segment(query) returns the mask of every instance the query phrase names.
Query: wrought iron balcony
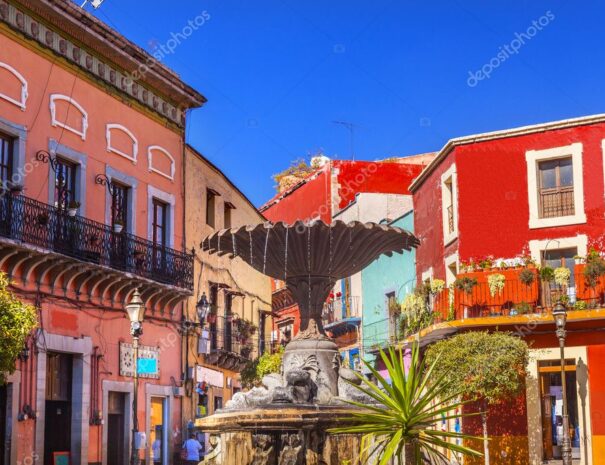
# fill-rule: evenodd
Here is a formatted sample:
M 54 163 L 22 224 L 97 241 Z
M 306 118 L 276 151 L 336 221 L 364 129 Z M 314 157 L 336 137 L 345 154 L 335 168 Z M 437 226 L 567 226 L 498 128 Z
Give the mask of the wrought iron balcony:
M 193 288 L 193 256 L 189 254 L 165 247 L 123 231 L 117 234 L 110 226 L 79 216 L 69 216 L 65 211 L 22 195 L 6 194 L 0 197 L 0 236 L 10 239 L 18 243 L 31 245 L 85 262 L 104 266 L 164 284 L 188 290 Z
M 200 343 L 198 349 L 198 353 L 205 355 L 205 362 L 211 365 L 215 365 L 220 367 L 238 372 L 240 372 L 253 357 L 253 346 L 258 342 L 258 338 L 255 336 L 240 334 L 233 319 L 219 316 L 214 313 L 208 316 L 208 325 L 201 330 Z

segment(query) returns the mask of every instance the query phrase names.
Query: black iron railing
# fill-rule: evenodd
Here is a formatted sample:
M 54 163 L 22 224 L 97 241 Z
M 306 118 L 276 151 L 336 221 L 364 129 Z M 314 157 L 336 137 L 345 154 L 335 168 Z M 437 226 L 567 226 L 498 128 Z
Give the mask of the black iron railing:
M 109 267 L 153 280 L 162 283 L 189 289 L 193 288 L 193 259 L 192 255 L 159 245 L 123 231 L 117 234 L 110 226 L 79 216 L 70 216 L 64 211 L 55 207 L 21 195 L 7 194 L 0 196 L 0 236 L 53 251 L 76 259 Z

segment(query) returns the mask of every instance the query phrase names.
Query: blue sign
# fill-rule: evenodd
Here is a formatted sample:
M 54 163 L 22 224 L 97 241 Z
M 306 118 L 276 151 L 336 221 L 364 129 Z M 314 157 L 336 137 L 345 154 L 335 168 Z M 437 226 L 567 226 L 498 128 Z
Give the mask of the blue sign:
M 141 375 L 157 374 L 158 368 L 157 359 L 153 358 L 138 358 L 137 371 L 140 376 Z

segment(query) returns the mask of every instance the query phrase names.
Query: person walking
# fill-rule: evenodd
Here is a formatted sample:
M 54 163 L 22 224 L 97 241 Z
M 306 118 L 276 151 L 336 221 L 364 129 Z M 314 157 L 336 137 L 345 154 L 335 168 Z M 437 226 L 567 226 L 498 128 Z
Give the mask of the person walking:
M 187 439 L 183 445 L 183 452 L 185 452 L 185 461 L 186 465 L 197 465 L 200 461 L 200 452 L 202 451 L 203 447 L 197 439 L 195 434 L 191 432 L 189 439 Z

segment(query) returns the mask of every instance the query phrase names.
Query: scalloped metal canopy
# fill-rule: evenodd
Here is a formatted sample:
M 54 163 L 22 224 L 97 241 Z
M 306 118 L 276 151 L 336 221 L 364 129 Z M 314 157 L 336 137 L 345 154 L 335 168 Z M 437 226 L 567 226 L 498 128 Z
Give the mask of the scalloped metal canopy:
M 355 221 L 347 223 L 339 220 L 328 225 L 322 221 L 305 222 L 298 221 L 290 225 L 280 222 L 275 223 L 267 222 L 256 225 L 221 230 L 204 239 L 201 244 L 202 249 L 220 256 L 239 257 L 260 272 L 274 278 L 284 280 L 298 276 L 323 276 L 332 281 L 350 276 L 361 270 L 382 254 L 391 256 L 393 252 L 398 253 L 417 247 L 420 242 L 413 234 L 401 228 L 373 223 L 364 223 Z

